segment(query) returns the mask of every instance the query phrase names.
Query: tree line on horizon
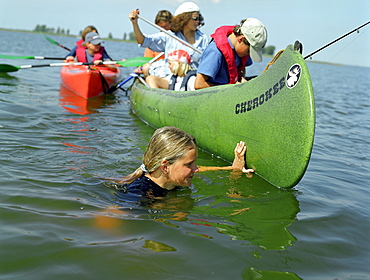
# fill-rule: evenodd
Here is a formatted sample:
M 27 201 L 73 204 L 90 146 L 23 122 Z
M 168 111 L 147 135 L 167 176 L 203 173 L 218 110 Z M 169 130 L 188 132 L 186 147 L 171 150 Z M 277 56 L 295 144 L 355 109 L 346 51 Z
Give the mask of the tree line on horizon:
M 50 33 L 60 35 L 71 35 L 69 29 L 65 30 L 63 28 L 59 28 L 59 26 L 57 29 L 48 27 L 45 25 L 40 25 L 38 24 L 33 31 L 35 32 Z M 124 33 L 123 36 L 122 40 L 127 41 L 136 41 L 133 31 L 128 33 Z M 275 51 L 275 46 L 266 46 L 262 51 L 263 54 L 270 55 L 274 55 Z M 110 39 L 114 39 L 112 33 L 109 33 L 107 38 Z M 80 37 L 81 36 L 83 31 L 81 30 L 79 33 Z

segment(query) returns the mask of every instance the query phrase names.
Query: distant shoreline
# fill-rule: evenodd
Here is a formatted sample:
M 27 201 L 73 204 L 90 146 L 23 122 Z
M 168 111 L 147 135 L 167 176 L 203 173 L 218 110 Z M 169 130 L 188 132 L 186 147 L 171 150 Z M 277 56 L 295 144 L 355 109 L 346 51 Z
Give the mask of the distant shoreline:
M 70 35 L 64 34 L 60 34 L 44 32 L 40 32 L 28 30 L 18 29 L 0 28 L 0 31 L 20 32 L 25 33 L 31 33 L 49 35 L 56 36 L 67 37 L 80 38 L 80 35 L 74 35 L 68 34 Z M 131 43 L 135 43 L 137 42 L 125 40 L 122 39 L 106 38 L 103 37 L 102 39 L 111 41 L 124 42 Z

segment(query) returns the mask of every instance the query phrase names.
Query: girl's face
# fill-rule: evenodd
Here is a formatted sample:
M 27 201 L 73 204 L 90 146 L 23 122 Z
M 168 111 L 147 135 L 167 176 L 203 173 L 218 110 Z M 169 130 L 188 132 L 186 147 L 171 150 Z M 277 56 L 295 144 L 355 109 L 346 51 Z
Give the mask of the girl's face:
M 187 152 L 179 159 L 172 164 L 168 165 L 168 178 L 169 182 L 173 187 L 178 186 L 190 186 L 193 179 L 194 173 L 200 172 L 196 164 L 196 160 L 198 156 L 198 149 L 192 149 Z
M 101 45 L 100 44 L 96 45 L 93 44 L 89 42 L 87 43 L 86 44 L 87 48 L 89 53 L 92 54 L 98 53 L 101 47 Z
M 192 14 L 192 18 L 187 22 L 186 27 L 191 30 L 197 30 L 198 26 L 199 26 L 200 20 L 199 12 L 193 12 Z
M 178 69 L 178 66 L 179 62 L 174 60 L 168 60 L 168 65 L 171 71 L 171 73 L 174 73 L 175 71 L 176 66 Z

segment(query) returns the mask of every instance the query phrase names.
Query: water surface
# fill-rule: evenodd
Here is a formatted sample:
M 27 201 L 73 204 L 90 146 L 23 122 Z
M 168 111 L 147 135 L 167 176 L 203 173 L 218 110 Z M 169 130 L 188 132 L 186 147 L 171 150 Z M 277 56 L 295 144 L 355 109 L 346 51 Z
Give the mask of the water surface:
M 117 177 L 129 173 L 140 165 L 143 151 L 154 130 L 131 113 L 129 99 L 122 90 L 113 96 L 100 97 L 87 102 L 78 98 L 60 86 L 59 67 L 24 69 L 8 74 L 0 74 L 0 191 L 0 279 L 262 279 L 369 279 L 370 243 L 369 197 L 370 137 L 369 68 L 308 63 L 315 92 L 317 120 L 314 148 L 308 170 L 300 183 L 292 189 L 284 190 L 273 187 L 256 176 L 248 178 L 244 175 L 236 179 L 229 171 L 197 173 L 191 188 L 184 188 L 172 193 L 159 203 L 146 207 L 123 202 L 110 185 L 97 177 Z M 48 56 L 65 56 L 67 51 L 47 42 L 42 35 L 0 31 L 1 38 L 0 53 L 9 55 Z M 128 58 L 142 55 L 142 51 L 134 44 L 106 41 L 106 49 L 114 59 Z M 201 151 L 198 165 L 228 165 L 216 157 Z M 17 60 L 3 60 L 0 62 L 15 65 L 51 63 L 51 61 Z M 61 44 L 72 47 L 76 38 L 52 37 Z M 263 63 L 257 65 L 250 71 L 259 74 L 270 60 L 265 58 Z M 132 68 L 123 68 L 123 78 L 127 77 Z M 28 42 L 28 48 L 24 49 L 24 41 Z

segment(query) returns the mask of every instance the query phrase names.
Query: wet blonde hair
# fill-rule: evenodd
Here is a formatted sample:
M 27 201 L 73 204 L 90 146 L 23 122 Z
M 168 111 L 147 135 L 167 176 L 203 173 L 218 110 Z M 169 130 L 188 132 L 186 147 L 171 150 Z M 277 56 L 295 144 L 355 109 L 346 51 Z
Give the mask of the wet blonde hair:
M 172 67 L 171 72 L 175 75 L 181 77 L 185 76 L 188 72 L 189 71 L 193 70 L 189 64 L 174 60 L 169 60 L 173 66 Z
M 119 183 L 129 184 L 137 178 L 146 173 L 152 173 L 158 168 L 164 160 L 167 160 L 169 164 L 173 164 L 185 154 L 192 149 L 197 149 L 197 144 L 195 139 L 193 136 L 178 128 L 170 126 L 168 126 L 157 129 L 154 133 L 149 142 L 143 157 L 143 165 L 138 168 L 132 173 L 125 177 Z

